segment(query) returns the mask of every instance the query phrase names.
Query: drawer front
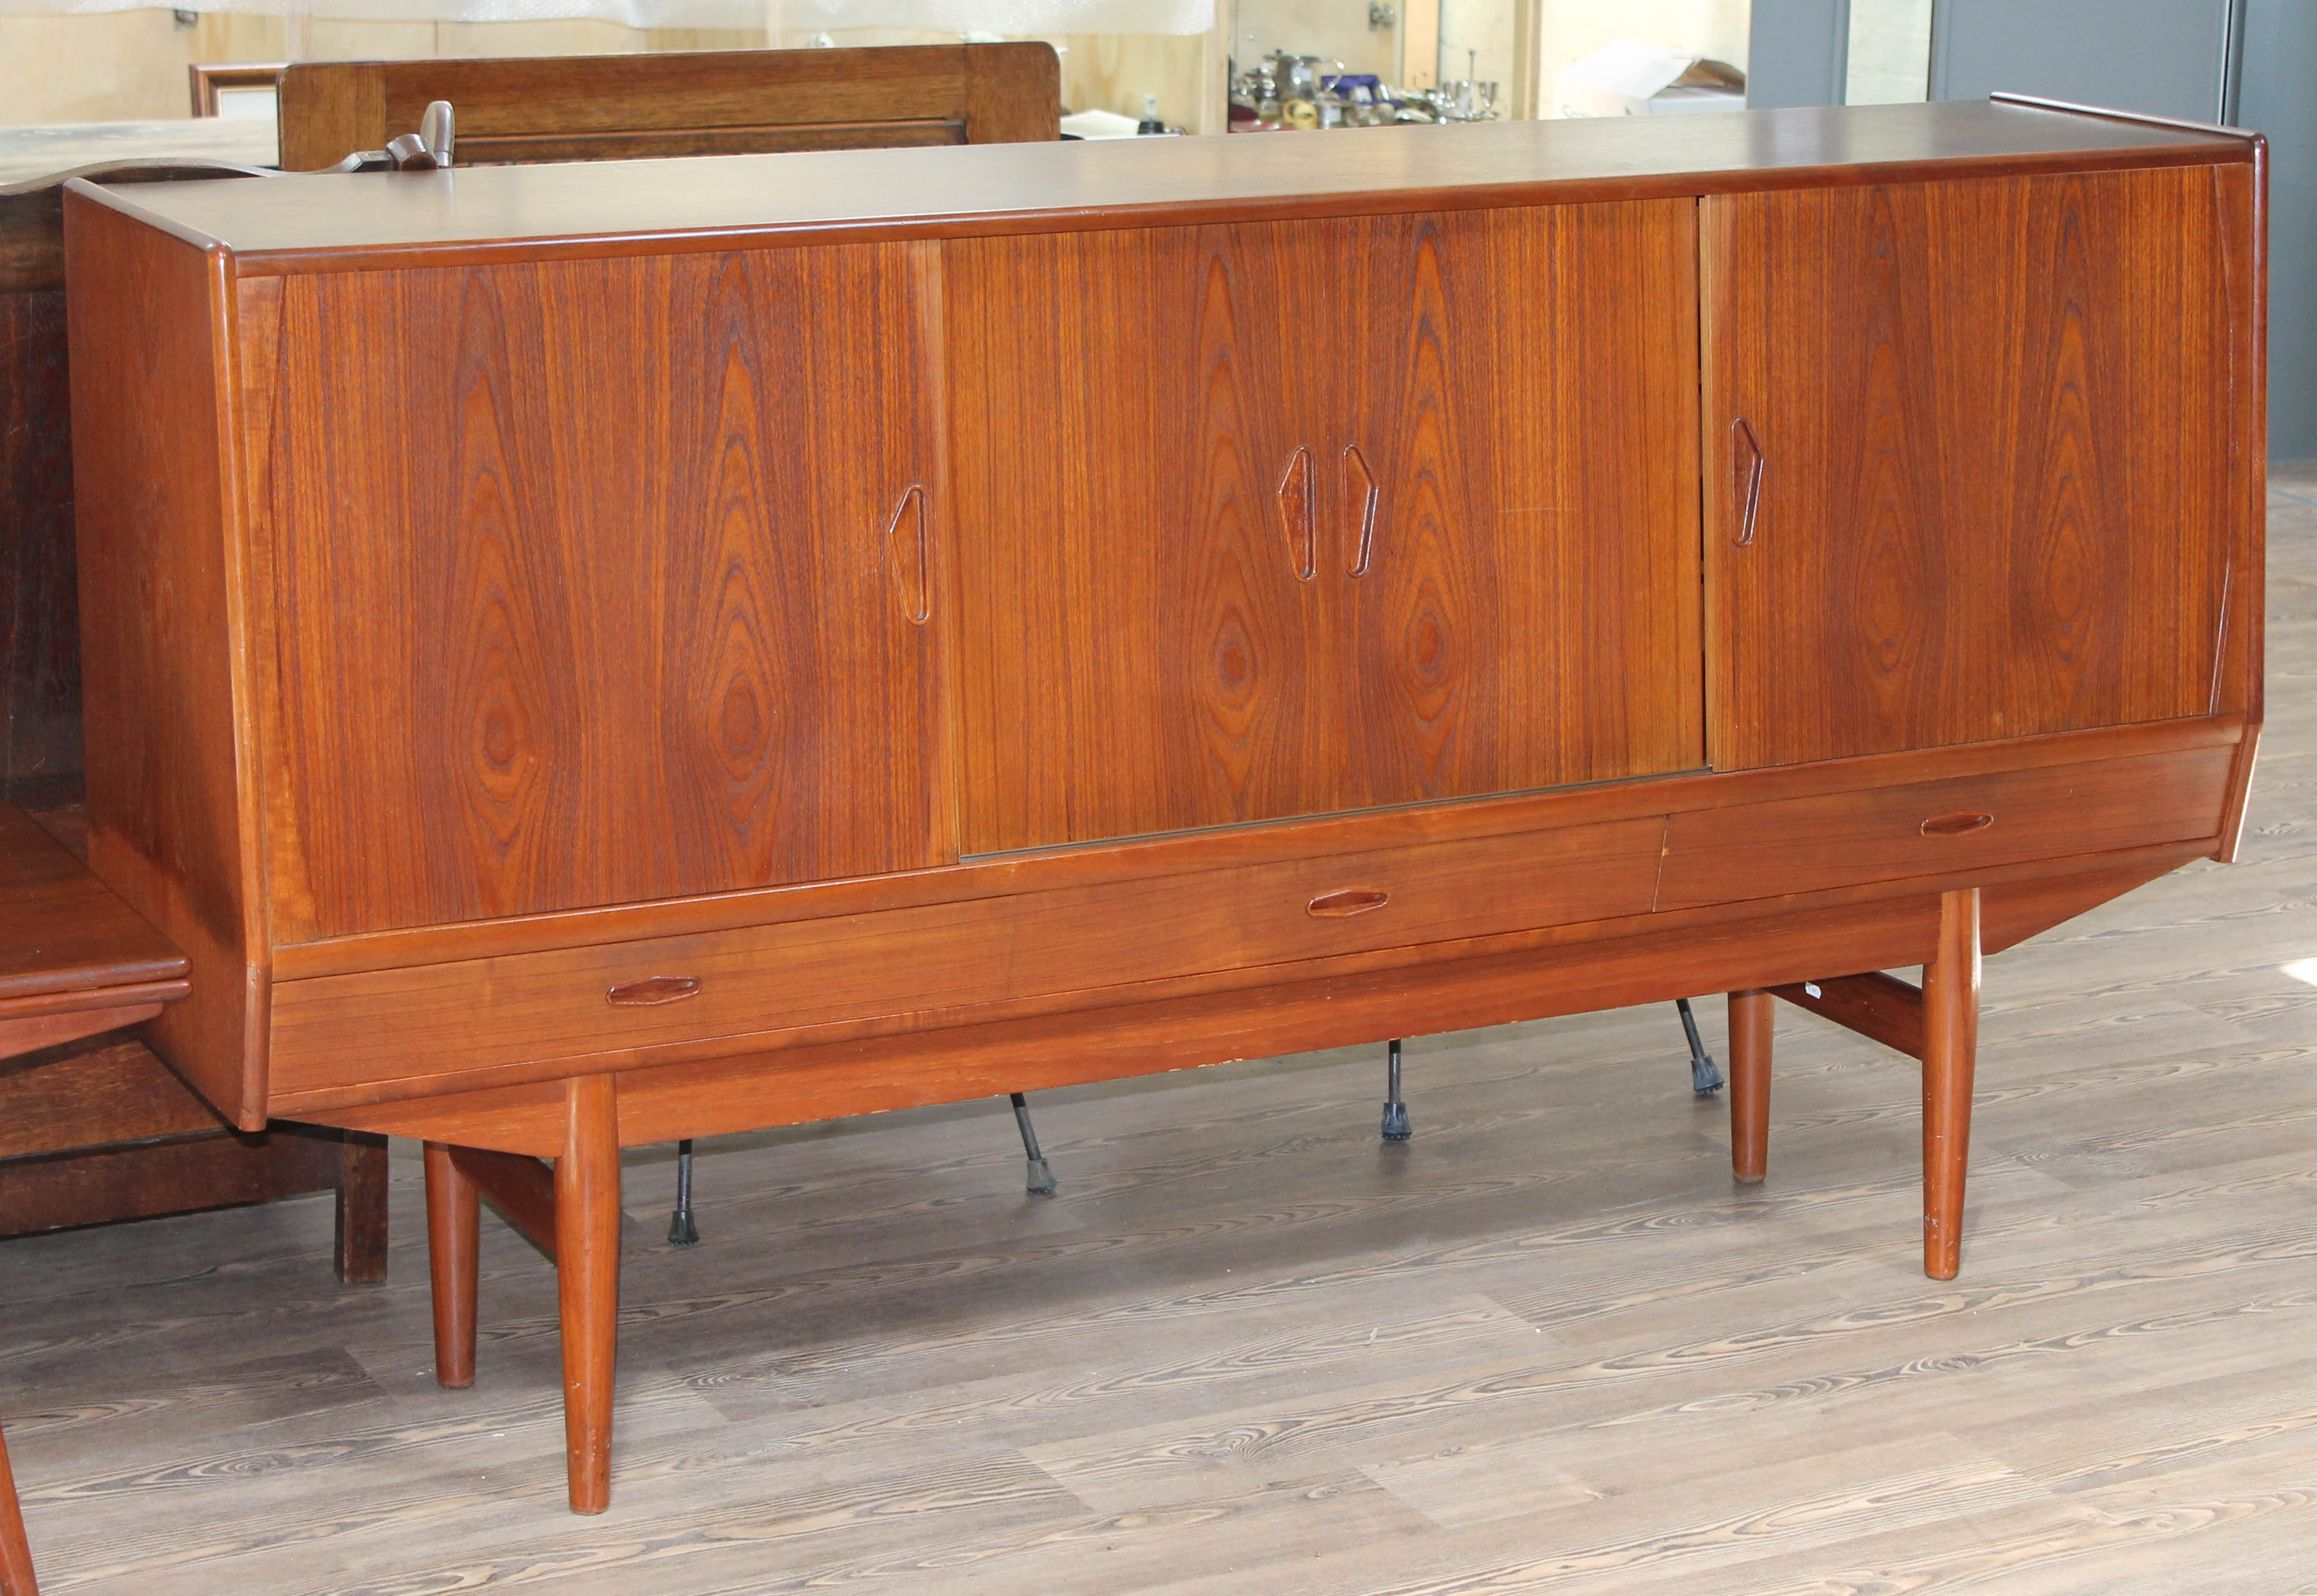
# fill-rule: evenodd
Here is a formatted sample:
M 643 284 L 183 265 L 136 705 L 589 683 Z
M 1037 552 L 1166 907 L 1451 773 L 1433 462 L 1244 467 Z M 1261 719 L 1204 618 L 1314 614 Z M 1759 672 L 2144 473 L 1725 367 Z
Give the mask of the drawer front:
M 1031 997 L 1647 912 L 1655 888 L 1665 825 L 1656 817 L 1310 859 L 805 922 L 279 983 L 273 990 L 272 1089 L 281 1094 L 628 1049 L 646 1048 Z
M 2234 747 L 2223 746 L 1990 774 L 1830 796 L 1674 814 L 1668 820 L 1666 860 L 1656 907 L 1671 910 L 2209 837 L 2219 830 Z

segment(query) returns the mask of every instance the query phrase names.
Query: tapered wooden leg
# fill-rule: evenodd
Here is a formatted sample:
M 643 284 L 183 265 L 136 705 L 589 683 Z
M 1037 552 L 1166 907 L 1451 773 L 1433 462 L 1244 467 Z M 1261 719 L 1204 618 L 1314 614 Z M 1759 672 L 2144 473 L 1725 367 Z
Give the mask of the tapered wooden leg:
M 1728 994 L 1730 1074 L 1729 1089 L 1734 1180 L 1744 1184 L 1760 1182 L 1766 1175 L 1775 997 L 1766 990 L 1748 989 Z
M 36 1596 L 36 1583 L 25 1530 L 4 1441 L 0 1439 L 0 1596 Z
M 570 1505 L 575 1513 L 600 1513 L 608 1507 L 620 1262 L 621 1188 L 615 1084 L 611 1075 L 593 1075 L 568 1081 L 565 1147 L 555 1169 L 557 1249 Z
M 1981 973 L 1979 891 L 1968 889 L 1943 894 L 1937 955 L 1924 971 L 1923 1110 L 1925 1271 L 1933 1279 L 1952 1279 L 1958 1274 L 1975 1057 Z
M 385 1136 L 349 1130 L 344 1134 L 336 1206 L 336 1270 L 344 1283 L 372 1283 L 383 1281 L 387 1276 L 389 1159 Z
M 479 1215 L 479 1191 L 474 1181 L 456 1166 L 447 1145 L 428 1141 L 424 1149 L 430 1266 L 433 1292 L 434 1342 L 438 1383 L 448 1389 L 471 1386 L 475 1377 Z

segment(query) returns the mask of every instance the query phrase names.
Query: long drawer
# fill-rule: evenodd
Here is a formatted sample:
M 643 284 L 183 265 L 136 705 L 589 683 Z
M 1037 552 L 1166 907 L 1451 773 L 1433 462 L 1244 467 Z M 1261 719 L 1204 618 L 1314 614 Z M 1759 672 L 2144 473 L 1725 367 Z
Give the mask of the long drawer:
M 677 1045 L 1058 994 L 1643 913 L 1651 907 L 1664 835 L 1660 816 L 1298 860 L 810 921 L 282 982 L 273 988 L 271 1087 L 277 1094 L 388 1082 L 471 1069 Z
M 2009 771 L 1804 798 L 1697 810 L 1670 816 L 1657 909 L 1672 910 L 1989 868 L 2214 836 L 2220 826 L 2235 747 L 2216 745 L 2135 757 Z

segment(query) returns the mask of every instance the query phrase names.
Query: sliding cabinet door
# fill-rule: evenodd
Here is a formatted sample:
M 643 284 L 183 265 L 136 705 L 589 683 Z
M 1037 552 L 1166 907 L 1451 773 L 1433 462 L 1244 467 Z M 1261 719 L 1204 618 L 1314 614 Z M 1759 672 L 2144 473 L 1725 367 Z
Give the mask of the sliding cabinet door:
M 1544 787 L 1695 767 L 1702 762 L 1697 557 L 1695 204 L 1677 201 L 963 241 L 944 257 L 961 609 L 966 850 L 1005 850 Z
M 965 850 L 991 851 L 1316 813 L 1337 807 L 1341 691 L 1332 638 L 1340 586 L 1320 579 L 1333 482 L 1308 422 L 1309 394 L 1327 381 L 1326 251 L 1311 233 L 1275 227 L 1213 227 L 973 239 L 945 245 L 944 273 L 960 608 Z
M 1346 804 L 1355 807 L 1529 789 L 1695 768 L 1703 763 L 1697 543 L 1695 203 L 1687 200 L 1411 215 L 1364 220 L 1343 282 L 1361 313 L 1357 341 L 1345 348 L 1327 448 L 1347 488 L 1373 483 L 1370 513 L 1349 523 Z
M 1723 196 L 1704 201 L 1709 738 L 1717 768 L 1746 768 L 2199 715 L 2246 707 L 2244 655 L 2259 584 L 2257 526 L 2245 524 L 2259 450 L 2251 168 L 2217 166 Z
M 265 733 L 275 937 L 281 941 L 889 871 L 953 859 L 937 698 L 938 385 L 930 380 L 935 245 L 872 245 L 296 276 L 246 282 L 240 310 L 255 440 L 251 470 L 279 682 Z

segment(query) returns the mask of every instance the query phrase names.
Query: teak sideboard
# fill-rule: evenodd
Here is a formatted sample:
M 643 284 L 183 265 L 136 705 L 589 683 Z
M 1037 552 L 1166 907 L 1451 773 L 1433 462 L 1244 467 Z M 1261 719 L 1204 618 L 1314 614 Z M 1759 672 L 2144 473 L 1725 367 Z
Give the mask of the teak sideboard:
M 93 864 L 192 957 L 192 994 L 155 1024 L 156 1047 L 220 1108 L 425 1139 L 441 1378 L 473 1378 L 478 1197 L 487 1194 L 559 1264 L 573 1506 L 606 1503 L 622 1146 L 1726 990 L 1738 1178 L 1763 1173 L 1774 993 L 1923 1060 L 1927 1270 L 1956 1271 L 1981 958 L 2192 860 L 2233 853 L 2261 715 L 2264 152 L 2250 135 L 2007 102 L 1289 137 L 842 153 L 74 191 L 67 215 Z

